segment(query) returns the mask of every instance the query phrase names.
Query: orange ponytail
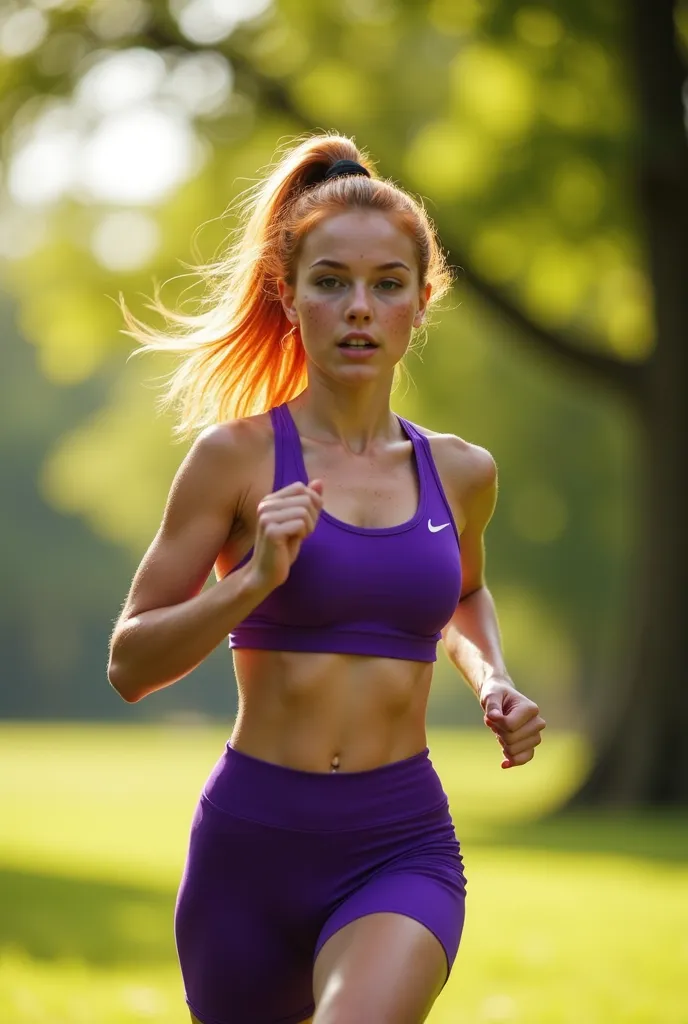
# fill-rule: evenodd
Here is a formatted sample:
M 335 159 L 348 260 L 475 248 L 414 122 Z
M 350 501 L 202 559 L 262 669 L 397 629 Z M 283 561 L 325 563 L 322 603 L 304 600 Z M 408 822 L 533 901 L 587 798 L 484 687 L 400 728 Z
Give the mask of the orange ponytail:
M 183 361 L 171 375 L 161 404 L 176 407 L 180 414 L 177 434 L 187 436 L 194 430 L 227 419 L 258 413 L 296 397 L 307 385 L 305 353 L 299 339 L 290 339 L 291 327 L 280 302 L 276 282 L 281 277 L 291 280 L 302 238 L 328 213 L 354 207 L 374 208 L 392 214 L 417 243 L 421 282 L 433 281 L 433 303 L 450 288 L 452 279 L 423 206 L 397 187 L 376 177 L 371 163 L 349 138 L 334 133 L 318 133 L 293 144 L 237 205 L 240 223 L 238 239 L 219 262 L 194 269 L 209 282 L 202 313 L 187 315 L 168 309 L 157 295 L 149 307 L 177 329 L 172 333 L 154 330 L 136 317 L 120 302 L 128 334 L 141 344 L 139 351 L 180 352 Z M 345 176 L 322 182 L 328 168 L 343 158 L 366 165 L 372 176 Z

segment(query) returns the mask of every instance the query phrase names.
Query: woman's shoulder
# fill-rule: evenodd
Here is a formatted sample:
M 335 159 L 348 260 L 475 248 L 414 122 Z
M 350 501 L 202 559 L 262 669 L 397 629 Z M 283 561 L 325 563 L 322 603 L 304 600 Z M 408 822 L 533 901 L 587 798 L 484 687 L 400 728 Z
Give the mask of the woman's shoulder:
M 496 463 L 491 453 L 485 448 L 454 434 L 438 432 L 419 424 L 413 424 L 420 433 L 427 437 L 433 458 L 442 480 L 464 492 L 468 490 L 487 490 L 495 485 L 497 474 Z
M 195 508 L 219 507 L 230 510 L 233 519 L 239 517 L 247 496 L 257 487 L 266 493 L 269 488 L 274 441 L 269 414 L 264 414 L 217 423 L 204 429 L 195 439 L 181 466 L 173 485 L 171 495 L 189 502 Z
M 204 429 L 195 440 L 190 453 L 199 462 L 209 467 L 238 468 L 244 465 L 255 464 L 256 460 L 271 452 L 274 441 L 270 418 L 268 412 L 256 415 L 234 419 L 214 424 Z

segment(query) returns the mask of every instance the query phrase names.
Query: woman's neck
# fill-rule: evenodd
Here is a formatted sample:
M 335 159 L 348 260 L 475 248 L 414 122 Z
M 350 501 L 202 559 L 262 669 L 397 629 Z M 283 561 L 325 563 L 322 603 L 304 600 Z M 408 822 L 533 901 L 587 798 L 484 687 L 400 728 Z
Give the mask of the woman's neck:
M 391 388 L 380 389 L 352 388 L 335 388 L 309 383 L 308 387 L 290 404 L 290 409 L 295 414 L 301 434 L 315 440 L 327 443 L 337 442 L 354 453 L 361 454 L 376 440 L 397 438 L 399 427 L 390 407 Z

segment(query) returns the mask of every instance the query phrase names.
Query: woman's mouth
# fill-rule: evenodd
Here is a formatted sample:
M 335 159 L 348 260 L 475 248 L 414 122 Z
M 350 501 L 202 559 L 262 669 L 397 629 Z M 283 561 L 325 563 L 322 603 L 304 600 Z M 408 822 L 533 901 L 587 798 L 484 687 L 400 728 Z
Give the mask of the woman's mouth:
M 371 336 L 364 333 L 357 334 L 353 332 L 344 337 L 338 344 L 339 348 L 350 350 L 365 350 L 376 349 L 378 345 Z

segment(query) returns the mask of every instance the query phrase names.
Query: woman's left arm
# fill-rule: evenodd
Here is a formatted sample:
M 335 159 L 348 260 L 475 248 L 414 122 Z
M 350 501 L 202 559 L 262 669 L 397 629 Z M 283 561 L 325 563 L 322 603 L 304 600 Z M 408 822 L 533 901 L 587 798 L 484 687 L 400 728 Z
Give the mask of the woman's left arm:
M 461 536 L 462 591 L 456 611 L 441 633 L 450 659 L 474 691 L 483 709 L 485 723 L 496 734 L 504 754 L 503 769 L 524 764 L 533 759 L 535 747 L 541 742 L 540 734 L 545 725 L 537 705 L 516 689 L 505 666 L 495 604 L 485 582 L 485 552 L 484 533 L 495 508 L 497 493 L 497 470 L 491 455 L 483 449 L 460 442 L 454 449 L 452 478 L 456 485 L 452 490 L 462 512 L 465 524 Z

